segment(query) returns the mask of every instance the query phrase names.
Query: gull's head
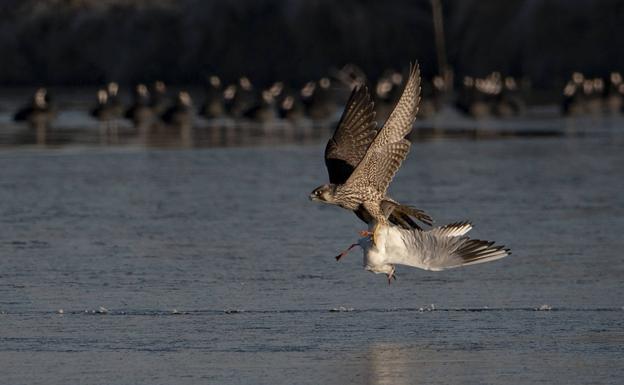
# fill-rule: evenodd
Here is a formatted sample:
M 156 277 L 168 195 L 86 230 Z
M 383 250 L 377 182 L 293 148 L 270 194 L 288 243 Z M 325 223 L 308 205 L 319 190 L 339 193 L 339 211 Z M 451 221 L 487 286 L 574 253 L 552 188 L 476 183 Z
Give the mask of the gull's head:
M 389 276 L 394 276 L 395 266 L 390 264 L 383 264 L 381 265 L 365 265 L 365 270 L 369 271 L 376 274 L 385 274 Z
M 322 202 L 327 203 L 334 203 L 335 199 L 334 198 L 336 187 L 336 185 L 330 184 L 327 184 L 320 186 L 315 189 L 311 192 L 309 196 L 310 200 Z

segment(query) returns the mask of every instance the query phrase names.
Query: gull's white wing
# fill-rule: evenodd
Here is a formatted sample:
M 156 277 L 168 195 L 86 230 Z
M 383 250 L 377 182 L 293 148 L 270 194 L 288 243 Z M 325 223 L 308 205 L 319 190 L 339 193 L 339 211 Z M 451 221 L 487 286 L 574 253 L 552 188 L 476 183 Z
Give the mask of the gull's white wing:
M 427 231 L 427 233 L 433 234 L 445 237 L 456 237 L 464 235 L 469 232 L 472 228 L 472 224 L 468 221 L 461 222 L 457 222 L 445 225 L 440 227 L 436 227 L 432 229 Z
M 511 253 L 503 246 L 495 246 L 494 242 L 471 239 L 465 236 L 450 236 L 445 233 L 452 233 L 450 229 L 440 228 L 427 232 L 415 230 L 407 230 L 394 226 L 389 226 L 387 230 L 378 234 L 385 238 L 383 244 L 379 241 L 379 245 L 384 247 L 386 263 L 407 265 L 427 270 L 437 271 L 462 266 L 493 261 L 505 257 Z M 466 229 L 463 233 L 470 229 L 467 223 L 452 226 L 458 234 L 460 229 Z

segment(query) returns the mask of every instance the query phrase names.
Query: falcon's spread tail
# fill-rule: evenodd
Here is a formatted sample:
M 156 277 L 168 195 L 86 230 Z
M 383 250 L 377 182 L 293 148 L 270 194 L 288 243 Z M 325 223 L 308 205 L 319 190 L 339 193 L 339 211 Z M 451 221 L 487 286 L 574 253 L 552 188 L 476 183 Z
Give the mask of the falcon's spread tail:
M 415 229 L 422 230 L 422 228 L 414 221 L 417 220 L 430 226 L 434 223 L 432 218 L 422 210 L 418 209 L 414 207 L 400 204 L 388 198 L 381 202 L 381 208 L 382 212 L 388 219 L 391 223 L 407 230 Z M 354 211 L 357 216 L 363 221 L 369 225 L 374 222 L 374 219 L 362 205 L 361 207 Z
M 430 226 L 433 224 L 433 219 L 425 212 L 412 206 L 402 205 L 397 205 L 394 209 L 392 213 L 389 218 L 390 222 L 401 226 L 407 229 L 411 228 L 420 229 L 422 228 L 412 220 L 412 217 L 419 221 L 424 223 Z
M 424 211 L 409 205 L 402 205 L 396 202 L 389 200 L 384 200 L 381 204 L 382 211 L 388 218 L 390 222 L 405 229 L 414 229 L 423 230 L 414 220 L 414 219 L 431 226 L 433 223 L 433 219 Z

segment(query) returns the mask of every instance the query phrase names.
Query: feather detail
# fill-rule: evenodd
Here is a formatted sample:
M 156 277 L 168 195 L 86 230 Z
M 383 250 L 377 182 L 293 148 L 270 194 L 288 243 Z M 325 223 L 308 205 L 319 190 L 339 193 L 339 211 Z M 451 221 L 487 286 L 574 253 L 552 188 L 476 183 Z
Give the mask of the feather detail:
M 510 254 L 510 249 L 497 245 L 490 241 L 471 239 L 464 235 L 472 226 L 467 222 L 458 222 L 446 226 L 435 228 L 429 231 L 411 230 L 402 229 L 396 226 L 379 225 L 376 232 L 374 245 L 368 238 L 364 238 L 359 241 L 364 253 L 364 263 L 368 270 L 383 272 L 387 271 L 389 266 L 400 264 L 415 267 L 426 270 L 438 271 L 463 266 L 493 261 L 504 257 Z

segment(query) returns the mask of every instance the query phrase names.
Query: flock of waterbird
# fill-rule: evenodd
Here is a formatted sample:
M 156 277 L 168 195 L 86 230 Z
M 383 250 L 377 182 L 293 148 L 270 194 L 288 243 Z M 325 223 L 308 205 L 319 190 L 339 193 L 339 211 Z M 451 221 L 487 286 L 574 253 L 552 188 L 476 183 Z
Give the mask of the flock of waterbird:
M 226 85 L 218 75 L 207 76 L 203 99 L 200 105 L 196 105 L 188 91 L 181 91 L 171 94 L 166 84 L 160 80 L 149 84 L 137 84 L 132 90 L 132 101 L 128 104 L 121 98 L 119 83 L 111 82 L 97 91 L 95 104 L 89 112 L 94 119 L 106 122 L 127 119 L 139 127 L 159 122 L 171 125 L 191 125 L 198 116 L 209 120 L 227 118 L 244 120 L 261 123 L 269 123 L 281 120 L 294 122 L 304 119 L 322 121 L 336 117 L 342 101 L 351 89 L 367 82 L 364 73 L 352 64 L 332 74 L 296 87 L 278 80 L 266 87 L 255 86 L 248 77 L 244 76 Z M 523 114 L 526 110 L 527 81 L 503 75 L 499 72 L 493 72 L 484 77 L 465 76 L 454 93 L 441 76 L 435 76 L 421 85 L 424 98 L 419 110 L 419 118 L 429 118 L 449 102 L 466 115 L 479 119 L 490 117 L 506 118 Z M 618 114 L 624 112 L 624 81 L 620 72 L 613 72 L 607 77 L 587 77 L 575 71 L 563 89 L 561 100 L 561 111 L 566 116 L 609 114 Z M 388 117 L 406 82 L 406 78 L 400 71 L 386 70 L 373 84 L 371 95 L 376 104 L 378 119 L 382 121 Z M 48 125 L 54 121 L 58 111 L 47 89 L 42 87 L 37 89 L 29 102 L 17 111 L 14 116 L 15 121 L 26 121 L 38 126 Z
M 490 116 L 507 117 L 520 115 L 526 111 L 526 105 L 523 91 L 531 87 L 526 84 L 518 84 L 517 79 L 509 76 L 504 77 L 498 71 L 481 78 L 477 77 L 465 76 L 455 102 L 456 107 L 461 111 L 476 118 L 481 118 Z M 608 77 L 587 77 L 580 72 L 574 72 L 563 89 L 561 101 L 561 111 L 564 116 L 571 116 L 612 114 L 619 114 L 624 113 L 624 83 L 622 75 L 618 72 L 611 72 Z
M 171 96 L 164 82 L 156 81 L 149 86 L 145 84 L 137 84 L 132 91 L 132 102 L 128 105 L 123 103 L 117 82 L 111 82 L 97 91 L 95 105 L 90 112 L 92 117 L 101 121 L 111 121 L 125 119 L 132 121 L 137 127 L 160 122 L 172 125 L 190 125 L 198 116 L 208 119 L 228 118 L 246 120 L 262 123 L 271 122 L 282 119 L 292 121 L 296 121 L 300 119 L 323 120 L 333 117 L 339 107 L 339 94 L 348 92 L 350 85 L 327 77 L 308 82 L 298 89 L 287 86 L 284 82 L 276 82 L 265 88 L 257 87 L 245 76 L 239 78 L 235 83 L 224 85 L 218 76 L 214 75 L 207 79 L 203 103 L 196 108 L 190 93 L 186 91 L 180 91 Z M 50 94 L 46 88 L 39 88 L 35 92 L 31 100 L 14 115 L 15 121 L 27 121 L 35 124 L 52 122 L 56 117 L 58 109 L 51 100 Z
M 468 222 L 460 222 L 424 230 L 417 222 L 432 226 L 432 218 L 422 210 L 403 205 L 387 196 L 388 186 L 408 154 L 411 144 L 407 137 L 412 130 L 418 111 L 421 98 L 421 80 L 419 66 L 411 66 L 408 79 L 398 101 L 381 128 L 377 129 L 375 107 L 366 86 L 359 86 L 354 89 L 337 126 L 325 149 L 325 160 L 330 183 L 319 186 L 308 196 L 311 200 L 335 205 L 354 212 L 361 220 L 368 224 L 368 230 L 360 232 L 363 237 L 335 258 L 339 260 L 353 247 L 360 246 L 363 250 L 363 262 L 365 269 L 377 274 L 385 274 L 390 284 L 395 277 L 396 265 L 405 265 L 435 271 L 498 260 L 510 254 L 510 250 L 493 242 L 471 239 L 465 235 L 473 226 Z
M 356 85 L 367 83 L 365 75 L 356 66 L 350 65 L 330 75 L 294 88 L 279 80 L 265 87 L 255 86 L 248 77 L 244 76 L 229 84 L 224 84 L 220 77 L 213 75 L 207 78 L 202 104 L 196 106 L 189 92 L 180 91 L 172 95 L 163 81 L 155 81 L 152 85 L 138 84 L 132 90 L 132 100 L 129 105 L 122 100 L 118 83 L 112 81 L 97 91 L 95 106 L 89 111 L 93 118 L 104 122 L 126 119 L 138 126 L 160 123 L 172 125 L 191 125 L 198 116 L 207 119 L 231 118 L 263 123 L 280 120 L 293 121 L 304 119 L 319 121 L 333 118 L 337 113 L 343 99 Z M 451 96 L 450 87 L 441 76 L 435 76 L 422 84 L 423 101 L 420 106 L 419 118 L 431 117 L 445 104 L 454 99 L 453 105 L 461 112 L 478 119 L 492 116 L 503 118 L 520 115 L 526 111 L 525 95 L 529 85 L 510 76 L 504 76 L 498 71 L 483 77 L 465 76 L 455 93 Z M 563 89 L 561 108 L 563 115 L 574 115 L 608 113 L 621 113 L 624 108 L 624 81 L 620 72 L 613 72 L 607 78 L 589 78 L 576 71 Z M 372 97 L 376 103 L 377 115 L 380 120 L 387 118 L 405 83 L 405 77 L 400 71 L 387 70 L 373 84 Z M 14 114 L 15 121 L 27 121 L 35 125 L 49 125 L 56 118 L 58 110 L 46 88 L 38 88 L 29 102 Z
M 624 112 L 624 80 L 622 74 L 618 72 L 611 72 L 609 77 L 605 79 L 600 77 L 590 78 L 579 72 L 574 72 L 565 86 L 563 93 L 564 98 L 562 106 L 562 110 L 565 115 L 573 116 L 587 114 L 595 115 L 604 113 L 617 114 Z
M 482 78 L 477 77 L 467 76 L 463 78 L 462 86 L 459 91 L 455 104 L 458 109 L 466 114 L 478 118 L 482 118 L 490 116 L 507 117 L 521 115 L 526 110 L 526 106 L 521 88 L 516 79 L 510 76 L 503 77 L 500 72 L 494 72 Z

